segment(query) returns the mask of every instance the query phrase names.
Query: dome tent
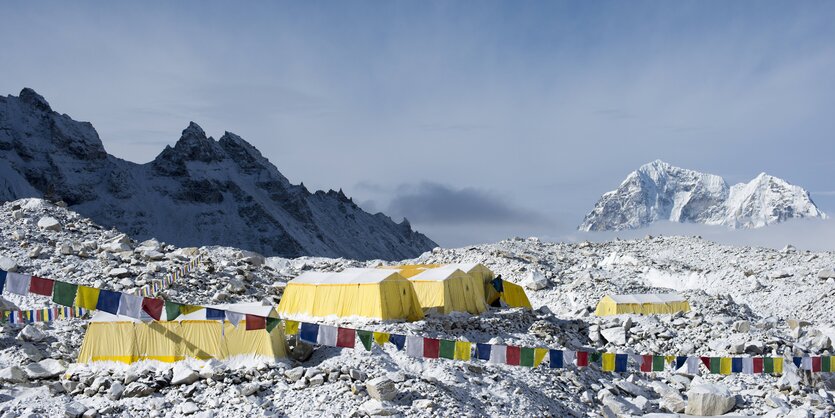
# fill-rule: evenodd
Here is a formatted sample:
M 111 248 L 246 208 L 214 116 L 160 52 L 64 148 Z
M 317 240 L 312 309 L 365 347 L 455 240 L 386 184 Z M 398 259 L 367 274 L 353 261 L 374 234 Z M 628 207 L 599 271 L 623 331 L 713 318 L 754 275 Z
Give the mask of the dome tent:
M 421 306 L 425 310 L 433 309 L 445 314 L 455 311 L 462 312 L 468 312 L 472 314 L 480 314 L 487 309 L 483 292 L 483 283 L 479 280 L 453 266 L 446 266 L 435 268 L 431 268 L 409 278 L 413 285 Z
M 679 312 L 690 312 L 690 307 L 688 301 L 682 296 L 676 293 L 670 294 L 641 294 L 619 295 L 608 295 L 603 297 L 598 304 L 595 311 L 595 315 L 602 316 L 624 314 L 639 314 L 643 315 L 658 314 L 673 314 Z

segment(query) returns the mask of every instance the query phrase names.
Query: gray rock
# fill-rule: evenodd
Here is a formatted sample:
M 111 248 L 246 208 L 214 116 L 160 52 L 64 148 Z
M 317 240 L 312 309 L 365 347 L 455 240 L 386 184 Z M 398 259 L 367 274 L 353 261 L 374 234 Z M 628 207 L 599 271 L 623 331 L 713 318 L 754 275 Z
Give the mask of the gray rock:
M 48 336 L 36 326 L 32 324 L 28 324 L 20 332 L 17 337 L 19 340 L 31 342 L 38 342 L 43 340 Z
M 434 407 L 434 402 L 430 399 L 419 399 L 412 401 L 412 407 L 416 409 L 422 410 L 426 410 L 430 409 Z
M 304 376 L 305 372 L 305 368 L 300 366 L 295 368 L 288 370 L 284 372 L 284 376 L 291 382 L 296 382 Z
M 396 414 L 398 410 L 388 407 L 378 400 L 374 399 L 371 399 L 359 406 L 360 411 L 372 417 L 377 416 L 388 416 Z
M 107 395 L 108 398 L 114 401 L 118 400 L 122 397 L 125 387 L 122 383 L 117 381 L 113 382 L 108 390 Z
M 0 381 L 4 382 L 13 383 L 24 383 L 28 381 L 27 375 L 20 367 L 16 366 L 12 366 L 0 369 Z
M 113 277 L 125 277 L 129 275 L 130 273 L 127 269 L 123 268 L 113 268 L 115 269 L 111 269 L 108 273 L 108 276 Z
M 98 418 L 100 415 L 98 410 L 93 408 L 87 410 L 82 414 L 81 418 Z
M 52 231 L 61 231 L 61 225 L 58 220 L 52 217 L 47 216 L 39 219 L 37 225 L 40 229 Z
M 199 379 L 198 373 L 182 362 L 179 362 L 174 365 L 173 369 L 173 373 L 171 381 L 171 385 L 176 385 L 189 384 L 193 383 Z
M 154 392 L 154 389 L 143 383 L 139 382 L 134 382 L 127 385 L 122 394 L 122 397 L 128 398 L 131 397 L 142 397 L 147 396 Z
M 314 387 L 323 385 L 325 380 L 324 375 L 320 374 L 318 374 L 309 379 L 309 386 Z
M 750 331 L 750 322 L 746 320 L 740 320 L 733 323 L 733 329 L 735 332 L 746 333 Z
M 618 345 L 624 345 L 627 340 L 627 333 L 625 329 L 620 326 L 609 328 L 601 329 L 601 334 L 605 340 L 613 344 Z
M 88 408 L 84 405 L 78 402 L 71 402 L 65 406 L 65 418 L 78 418 L 82 416 L 86 412 Z
M 393 381 L 385 376 L 383 376 L 370 380 L 366 384 L 366 388 L 370 396 L 375 399 L 382 401 L 386 401 L 394 399 L 398 395 L 398 391 Z
M 200 411 L 200 408 L 193 402 L 189 401 L 181 404 L 180 408 L 180 412 L 184 415 L 188 415 L 193 414 Z
M 550 283 L 548 279 L 540 272 L 535 270 L 527 272 L 522 284 L 527 288 L 533 290 L 541 290 L 546 288 Z
M 618 396 L 608 396 L 602 399 L 603 407 L 603 414 L 604 416 L 613 418 L 618 417 L 636 415 L 641 414 L 641 410 L 631 403 Z
M 4 256 L 0 256 L 0 270 L 4 270 L 10 272 L 16 272 L 18 268 L 18 266 L 16 262 L 12 259 Z
M 831 269 L 822 269 L 818 272 L 817 277 L 820 279 L 824 279 L 835 278 L 835 270 Z
M 27 375 L 30 379 L 40 379 L 56 377 L 67 371 L 67 363 L 62 360 L 50 359 L 45 359 L 37 363 L 31 363 L 26 366 L 24 370 Z
M 700 382 L 692 385 L 687 393 L 688 398 L 685 413 L 690 415 L 707 416 L 722 415 L 732 410 L 736 404 L 736 397 L 723 385 Z
M 367 374 L 364 372 L 357 369 L 350 369 L 349 372 L 351 379 L 358 381 L 363 382 L 368 379 L 367 378 Z

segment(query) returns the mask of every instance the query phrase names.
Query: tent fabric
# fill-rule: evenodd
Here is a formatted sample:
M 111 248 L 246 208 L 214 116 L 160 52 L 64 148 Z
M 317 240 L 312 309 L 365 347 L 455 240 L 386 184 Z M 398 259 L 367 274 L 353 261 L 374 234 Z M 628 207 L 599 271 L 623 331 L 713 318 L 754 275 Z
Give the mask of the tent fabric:
M 420 306 L 425 310 L 434 310 L 446 315 L 452 312 L 467 312 L 473 314 L 479 314 L 487 310 L 483 290 L 483 284 L 476 279 L 457 268 L 448 266 L 426 270 L 408 279 L 413 284 Z
M 631 295 L 608 295 L 603 297 L 598 304 L 595 313 L 598 316 L 603 316 L 625 314 L 638 314 L 642 315 L 665 314 L 673 314 L 679 312 L 690 312 L 690 307 L 688 301 L 682 296 L 678 294 L 635 294 Z
M 307 272 L 288 282 L 278 308 L 279 315 L 284 318 L 305 317 L 325 318 L 330 316 L 345 317 L 354 316 L 377 319 L 393 320 L 402 319 L 413 321 L 424 317 L 412 284 L 396 271 L 377 269 L 347 269 L 342 272 L 335 273 Z
M 526 295 L 522 286 L 504 280 L 503 283 L 503 291 L 500 295 L 500 299 L 507 307 L 520 307 L 528 309 L 532 309 L 532 305 Z
M 225 359 L 235 356 L 249 356 L 274 360 L 286 357 L 285 341 L 282 327 L 275 327 L 270 333 L 264 330 L 246 331 L 244 327 L 236 327 L 228 322 L 193 318 L 205 317 L 205 309 L 178 317 L 178 321 L 166 321 L 145 323 L 129 317 L 114 315 L 99 311 L 91 319 L 78 356 L 78 363 L 87 363 L 101 361 L 115 361 L 129 364 L 140 360 L 155 360 L 165 362 L 176 362 L 187 358 L 206 359 Z M 237 305 L 215 305 L 213 309 L 228 310 L 235 309 L 276 318 L 273 308 L 241 304 Z

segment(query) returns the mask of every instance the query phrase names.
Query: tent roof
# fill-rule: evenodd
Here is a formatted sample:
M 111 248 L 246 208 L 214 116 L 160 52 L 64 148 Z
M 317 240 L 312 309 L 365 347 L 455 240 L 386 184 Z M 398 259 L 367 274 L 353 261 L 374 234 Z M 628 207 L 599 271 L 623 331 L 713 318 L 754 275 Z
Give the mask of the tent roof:
M 663 303 L 685 301 L 686 299 L 679 294 L 675 293 L 669 294 L 640 294 L 618 295 L 607 295 L 617 303 L 632 304 L 657 303 Z
M 272 306 L 264 306 L 257 302 L 255 303 L 221 304 L 217 305 L 207 305 L 208 308 L 230 311 L 237 313 L 256 315 L 266 317 L 277 317 Z M 154 320 L 143 311 L 141 319 L 137 319 L 126 316 L 119 315 L 115 315 L 102 311 L 96 311 L 89 322 L 123 322 L 127 321 L 134 322 L 140 322 Z M 205 308 L 200 310 L 185 315 L 181 315 L 175 320 L 206 320 Z
M 446 266 L 455 267 L 467 273 L 480 266 L 482 268 L 489 270 L 489 268 L 488 268 L 481 263 L 478 263 L 473 262 L 469 263 L 453 263 Z
M 358 284 L 379 283 L 393 276 L 399 276 L 398 272 L 394 270 L 367 268 L 348 268 L 340 272 L 307 272 L 288 282 L 288 284 L 292 283 L 297 284 Z
M 462 270 L 454 266 L 445 266 L 437 268 L 428 269 L 420 273 L 409 278 L 409 280 L 416 281 L 442 281 L 447 279 L 454 275 L 457 272 L 465 274 Z

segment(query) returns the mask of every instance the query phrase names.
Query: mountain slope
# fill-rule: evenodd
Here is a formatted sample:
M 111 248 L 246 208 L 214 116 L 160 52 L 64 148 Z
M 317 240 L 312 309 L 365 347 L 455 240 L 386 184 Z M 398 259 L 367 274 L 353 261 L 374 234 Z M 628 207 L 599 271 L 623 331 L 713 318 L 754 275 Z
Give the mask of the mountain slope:
M 806 190 L 775 177 L 762 173 L 748 183 L 742 183 L 729 187 L 722 177 L 681 168 L 656 160 L 629 174 L 616 190 L 605 193 L 578 228 L 585 231 L 630 229 L 642 227 L 659 220 L 686 223 L 698 223 L 710 225 L 723 225 L 732 228 L 756 228 L 794 218 L 826 218 L 825 214 L 818 209 Z
M 372 215 L 363 211 L 340 191 L 310 192 L 302 185 L 293 185 L 255 148 L 237 135 L 227 132 L 218 140 L 208 137 L 197 124 L 191 123 L 173 147 L 168 146 L 149 164 L 135 164 L 109 155 L 92 125 L 54 112 L 44 98 L 27 87 L 18 96 L 0 97 L 0 200 L 12 200 L 24 197 L 45 197 L 65 201 L 76 211 L 105 226 L 118 228 L 140 239 L 155 237 L 180 246 L 199 245 L 227 245 L 285 257 L 308 255 L 362 259 L 400 259 L 413 257 L 436 246 L 429 238 L 413 230 L 406 220 L 398 224 L 381 213 Z

